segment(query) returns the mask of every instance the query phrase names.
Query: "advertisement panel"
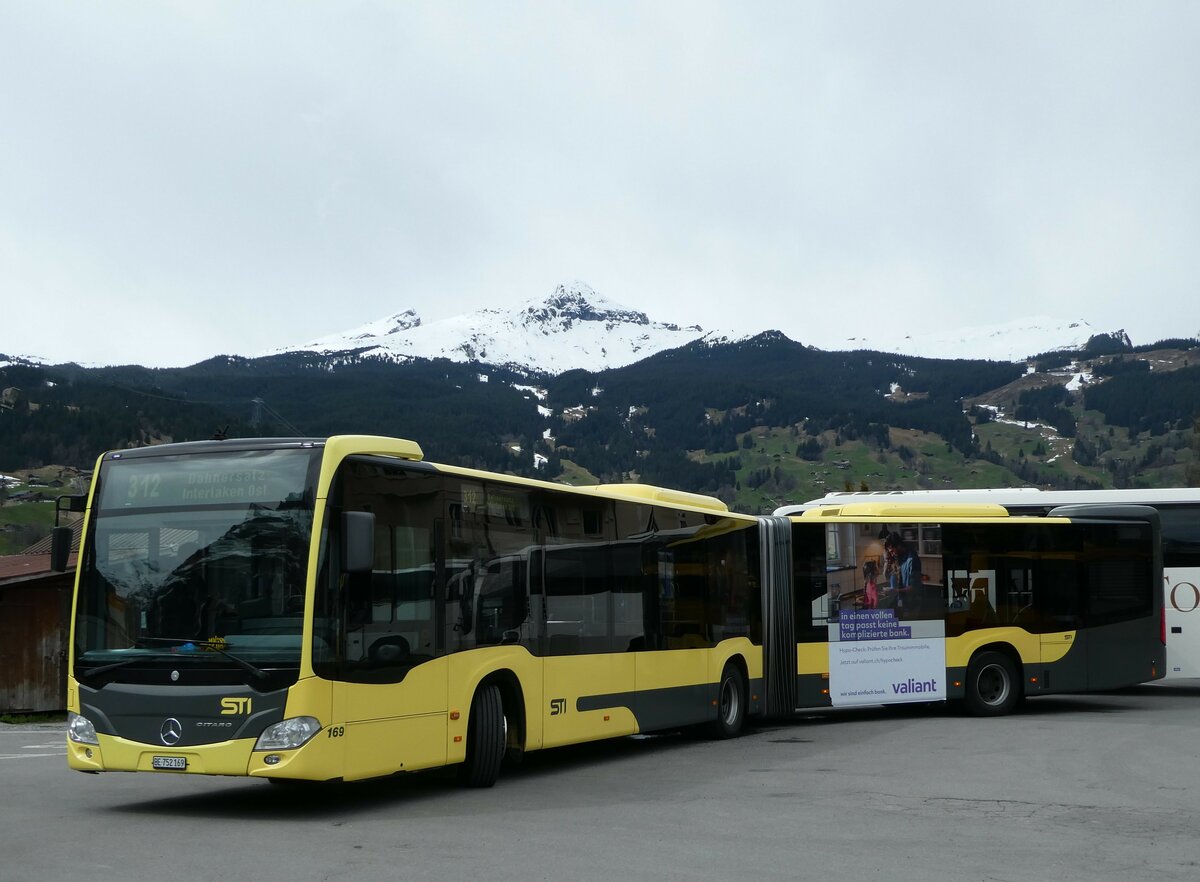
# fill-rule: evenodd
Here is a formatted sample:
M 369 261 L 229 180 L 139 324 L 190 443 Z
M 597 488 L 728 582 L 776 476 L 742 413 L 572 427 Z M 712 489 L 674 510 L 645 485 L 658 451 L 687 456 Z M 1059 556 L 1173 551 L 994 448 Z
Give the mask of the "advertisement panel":
M 945 626 L 943 619 L 899 621 L 893 608 L 842 610 L 836 623 L 829 624 L 829 647 L 830 695 L 833 706 L 845 706 L 942 700 L 946 698 Z
M 1165 623 L 1167 631 L 1167 646 L 1168 678 L 1200 678 L 1200 567 L 1171 567 L 1164 571 L 1164 591 Z
M 845 706 L 942 700 L 946 699 L 945 601 L 940 524 L 902 525 L 877 532 L 863 525 L 838 532 L 835 550 L 827 550 L 828 565 L 837 576 L 830 583 L 834 613 L 828 621 L 830 695 L 833 706 Z

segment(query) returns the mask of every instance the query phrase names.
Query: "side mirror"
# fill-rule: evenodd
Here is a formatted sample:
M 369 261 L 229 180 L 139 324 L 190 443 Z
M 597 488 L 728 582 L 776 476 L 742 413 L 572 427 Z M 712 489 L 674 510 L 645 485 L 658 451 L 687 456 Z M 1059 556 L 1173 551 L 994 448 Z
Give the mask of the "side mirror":
M 368 573 L 373 570 L 374 556 L 375 514 L 370 512 L 342 512 L 342 532 L 343 570 L 348 573 Z
M 87 501 L 87 495 L 68 495 L 64 494 L 55 498 L 55 517 L 56 525 L 59 523 L 60 517 L 64 512 L 75 513 L 81 513 L 86 511 Z
M 63 572 L 67 571 L 73 536 L 71 526 L 59 526 L 52 529 L 51 552 L 50 568 L 56 572 Z

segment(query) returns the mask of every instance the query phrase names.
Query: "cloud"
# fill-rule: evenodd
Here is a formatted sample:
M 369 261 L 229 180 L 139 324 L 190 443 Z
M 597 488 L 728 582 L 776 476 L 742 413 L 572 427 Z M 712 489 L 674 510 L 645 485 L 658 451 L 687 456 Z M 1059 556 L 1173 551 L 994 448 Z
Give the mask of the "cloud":
M 1188 102 L 1200 63 L 1190 45 L 1200 8 L 1173 2 L 995 6 L 927 4 L 388 4 L 317 6 L 262 4 L 36 4 L 8 9 L 0 107 L 6 134 L 0 145 L 0 290 L 5 291 L 0 350 L 82 360 L 182 364 L 222 352 L 247 353 L 314 338 L 412 306 L 431 319 L 550 293 L 559 281 L 583 278 L 605 296 L 665 320 L 738 330 L 775 327 L 818 345 L 844 336 L 847 324 L 888 322 L 907 335 L 1049 313 L 1128 330 L 1138 342 L 1200 330 L 1194 297 L 1200 125 Z M 68 318 L 43 335 L 47 310 Z

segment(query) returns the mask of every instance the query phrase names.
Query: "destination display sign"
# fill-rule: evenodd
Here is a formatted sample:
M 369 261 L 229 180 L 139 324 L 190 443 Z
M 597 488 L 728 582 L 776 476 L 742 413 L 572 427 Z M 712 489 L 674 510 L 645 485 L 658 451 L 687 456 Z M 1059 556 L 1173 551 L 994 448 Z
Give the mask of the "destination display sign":
M 106 463 L 100 501 L 101 509 L 144 508 L 230 504 L 260 504 L 273 506 L 304 498 L 309 465 L 313 454 L 308 449 L 243 452 L 206 456 L 146 458 Z

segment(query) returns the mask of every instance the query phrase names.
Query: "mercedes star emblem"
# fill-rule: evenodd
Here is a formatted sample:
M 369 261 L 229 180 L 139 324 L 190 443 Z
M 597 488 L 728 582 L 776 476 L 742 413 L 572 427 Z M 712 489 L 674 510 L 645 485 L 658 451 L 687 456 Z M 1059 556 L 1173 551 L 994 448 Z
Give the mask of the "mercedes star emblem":
M 172 718 L 168 718 L 162 725 L 160 732 L 160 738 L 163 744 L 168 746 L 172 746 L 178 743 L 182 736 L 182 726 L 179 720 Z

